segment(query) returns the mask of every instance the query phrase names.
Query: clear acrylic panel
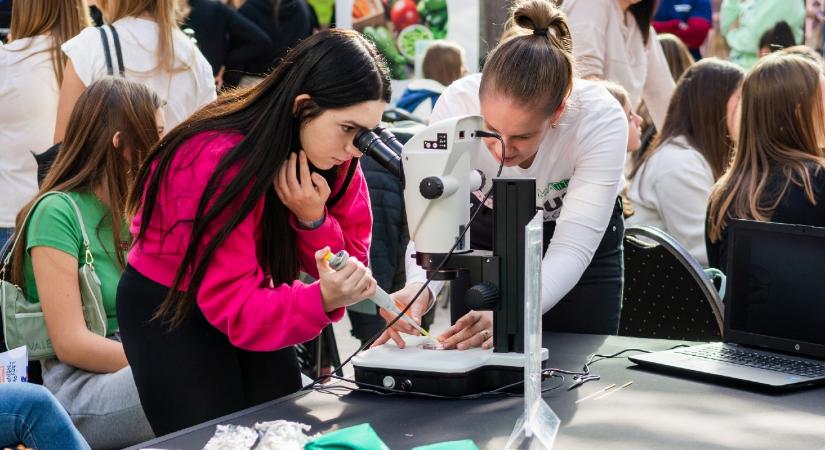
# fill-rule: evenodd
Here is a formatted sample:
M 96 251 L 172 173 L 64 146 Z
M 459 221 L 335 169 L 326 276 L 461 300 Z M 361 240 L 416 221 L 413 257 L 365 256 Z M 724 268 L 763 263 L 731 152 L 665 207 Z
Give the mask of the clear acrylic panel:
M 508 449 L 525 448 L 524 445 L 528 445 L 532 448 L 541 447 L 549 449 L 553 445 L 560 423 L 559 419 L 542 397 L 542 373 L 541 286 L 541 270 L 543 243 L 543 214 L 539 211 L 526 227 L 525 238 L 525 291 L 524 334 L 525 338 L 524 395 L 524 413 L 517 421 L 506 447 Z

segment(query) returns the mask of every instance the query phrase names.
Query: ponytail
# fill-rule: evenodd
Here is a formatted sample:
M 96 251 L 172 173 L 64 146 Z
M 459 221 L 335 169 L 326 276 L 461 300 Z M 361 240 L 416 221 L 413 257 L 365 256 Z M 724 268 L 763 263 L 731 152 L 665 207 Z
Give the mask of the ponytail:
M 574 74 L 574 66 L 572 54 L 572 39 L 565 15 L 553 5 L 550 0 L 518 0 L 513 5 L 511 15 L 500 43 L 490 54 L 483 70 L 480 92 L 481 97 L 491 92 L 505 95 L 513 99 L 551 114 L 559 108 L 572 89 Z

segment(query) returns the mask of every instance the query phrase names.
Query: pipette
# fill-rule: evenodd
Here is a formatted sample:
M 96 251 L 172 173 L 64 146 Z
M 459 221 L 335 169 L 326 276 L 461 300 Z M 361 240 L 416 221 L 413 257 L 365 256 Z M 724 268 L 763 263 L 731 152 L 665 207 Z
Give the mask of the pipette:
M 396 305 L 393 299 L 382 288 L 377 286 L 374 296 L 368 299 L 378 306 L 400 316 L 406 322 L 418 331 L 424 336 L 439 344 L 441 343 L 433 337 L 414 320 L 410 317 L 406 315 L 402 315 L 402 311 Z M 333 270 L 338 270 L 344 267 L 349 257 L 349 255 L 344 249 L 335 254 L 328 251 L 324 257 Z

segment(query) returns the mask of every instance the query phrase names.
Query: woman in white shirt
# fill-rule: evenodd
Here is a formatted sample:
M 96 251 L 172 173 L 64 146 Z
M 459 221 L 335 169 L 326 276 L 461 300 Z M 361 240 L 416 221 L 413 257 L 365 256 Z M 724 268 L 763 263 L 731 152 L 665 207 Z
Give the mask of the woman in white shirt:
M 208 102 L 217 98 L 211 67 L 194 43 L 181 32 L 176 22 L 176 0 L 97 0 L 105 22 L 115 29 L 119 37 L 124 69 L 123 74 L 127 79 L 141 83 L 152 89 L 164 102 L 166 128 L 171 129 Z M 61 88 L 54 142 L 62 141 L 69 115 L 76 100 L 85 87 L 107 74 L 106 57 L 99 29 L 87 28 L 76 37 L 62 45 L 62 49 L 69 58 L 65 71 L 65 77 Z M 111 60 L 115 74 L 120 72 L 115 54 L 115 43 L 111 32 L 107 31 Z
M 740 95 L 744 72 L 737 65 L 710 57 L 694 64 L 681 77 L 669 106 L 664 125 L 652 147 L 632 168 L 630 173 L 631 185 L 628 195 L 635 208 L 635 214 L 626 220 L 629 225 L 646 225 L 660 228 L 679 241 L 701 265 L 707 266 L 708 259 L 705 247 L 705 219 L 710 195 L 714 184 L 728 167 L 733 147 L 732 137 L 736 128 L 733 122 Z
M 12 8 L 11 39 L 7 46 L 0 45 L 0 131 L 0 196 L 3 200 L 0 204 L 0 247 L 4 244 L 12 233 L 17 213 L 37 191 L 37 164 L 33 156 L 46 150 L 52 145 L 51 135 L 54 131 L 58 100 L 58 94 L 66 58 L 59 49 L 62 44 L 76 35 L 90 23 L 84 0 L 28 0 L 16 2 Z
M 572 47 L 565 17 L 549 0 L 520 0 L 514 6 L 510 27 L 503 40 L 489 55 L 482 74 L 471 75 L 455 82 L 440 97 L 432 116 L 433 122 L 464 115 L 482 115 L 487 129 L 501 135 L 507 147 L 501 177 L 528 177 L 536 179 L 537 191 L 536 205 L 543 211 L 546 249 L 541 268 L 542 286 L 541 300 L 545 329 L 609 334 L 617 332 L 622 296 L 622 241 L 624 228 L 619 193 L 622 188 L 622 171 L 628 136 L 628 120 L 620 105 L 603 86 L 584 80 L 574 80 Z M 471 311 L 440 336 L 446 348 L 492 347 L 492 313 Z M 485 204 L 472 226 L 471 241 L 472 248 L 489 249 L 492 244 L 490 208 L 495 207 L 494 200 Z M 484 139 L 487 149 L 479 154 L 476 168 L 485 172 L 487 182 L 484 191 L 488 190 L 501 161 L 501 149 L 496 139 Z M 424 275 L 420 268 L 408 266 L 408 286 L 392 295 L 400 302 L 407 303 L 420 287 Z M 400 340 L 395 330 L 409 332 L 402 325 L 378 340 Z M 431 295 L 423 293 L 424 298 L 415 302 L 426 306 Z M 480 192 L 475 192 L 472 200 L 478 208 Z
M 560 7 L 567 15 L 572 33 L 577 72 L 583 78 L 603 79 L 619 83 L 628 91 L 635 109 L 643 99 L 649 110 L 654 124 L 660 130 L 675 85 L 662 49 L 658 42 L 655 31 L 651 26 L 657 2 L 653 0 L 562 0 Z

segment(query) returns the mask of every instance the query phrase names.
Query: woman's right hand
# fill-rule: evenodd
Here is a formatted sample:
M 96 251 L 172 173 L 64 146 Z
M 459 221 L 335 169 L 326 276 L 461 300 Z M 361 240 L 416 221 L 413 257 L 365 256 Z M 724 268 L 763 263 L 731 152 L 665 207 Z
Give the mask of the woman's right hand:
M 370 269 L 354 257 L 350 257 L 345 266 L 337 271 L 331 269 L 324 257 L 330 249 L 327 247 L 314 253 L 319 274 L 321 292 L 324 309 L 328 313 L 338 308 L 350 305 L 371 297 L 375 294 L 377 283 L 372 276 Z

